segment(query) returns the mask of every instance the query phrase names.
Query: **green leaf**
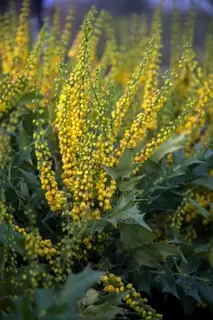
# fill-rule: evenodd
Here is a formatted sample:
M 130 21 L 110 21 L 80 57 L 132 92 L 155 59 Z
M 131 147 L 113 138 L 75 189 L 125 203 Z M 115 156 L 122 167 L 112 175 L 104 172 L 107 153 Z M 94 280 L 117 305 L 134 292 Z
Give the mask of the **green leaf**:
M 82 320 L 107 320 L 114 319 L 114 318 L 117 314 L 121 314 L 124 313 L 124 310 L 119 307 L 115 306 L 109 304 L 109 302 L 105 302 L 104 304 L 96 305 L 92 305 L 88 307 L 79 315 L 79 319 Z
M 122 192 L 132 191 L 135 187 L 142 179 L 144 176 L 144 175 L 142 176 L 132 177 L 127 181 L 124 180 L 119 183 L 118 186 L 119 190 Z
M 56 300 L 53 304 L 48 307 L 48 309 L 44 310 L 44 312 L 43 316 L 41 316 L 38 318 L 43 320 L 46 319 L 58 319 L 62 320 L 73 319 L 77 319 L 75 314 L 74 313 L 73 311 L 72 316 L 70 316 L 70 312 L 67 304 L 57 304 L 57 302 Z
M 163 267 L 162 270 L 162 274 L 157 276 L 156 276 L 155 280 L 161 287 L 162 292 L 165 293 L 169 293 L 178 298 L 179 298 L 179 296 L 177 292 L 176 282 L 176 278 L 175 277 L 169 269 L 165 267 Z
M 172 245 L 160 243 L 156 243 L 151 246 L 153 246 L 153 250 L 157 250 L 162 256 L 165 261 L 167 257 L 172 256 L 182 256 L 182 254 L 180 250 L 180 247 Z
M 206 283 L 202 281 L 198 281 L 198 290 L 200 294 L 200 296 L 204 298 L 206 301 L 212 305 L 213 305 L 213 288 L 212 283 Z
M 186 166 L 188 166 L 196 164 L 202 164 L 205 162 L 201 160 L 200 160 L 195 157 L 190 157 L 189 159 L 185 159 L 184 163 L 182 163 Z
M 192 256 L 187 256 L 187 261 L 185 261 L 182 259 L 180 264 L 179 267 L 182 273 L 189 274 L 191 274 L 196 273 L 202 262 L 200 258 L 198 258 L 198 256 L 194 254 L 190 255 Z
M 39 203 L 40 205 L 45 198 L 44 193 L 45 192 L 41 189 L 36 189 L 33 194 L 31 198 L 31 201 L 32 205 L 37 206 L 38 206 Z
M 103 167 L 106 172 L 111 178 L 116 179 L 118 178 L 120 173 L 119 172 L 117 168 L 110 167 L 104 166 Z
M 28 297 L 26 297 L 22 296 L 22 297 L 13 300 L 13 304 L 15 309 L 14 315 L 14 317 L 12 312 L 11 316 L 13 316 L 9 319 L 25 320 L 35 320 L 34 315 L 32 311 L 32 306 L 30 301 Z
M 143 245 L 151 242 L 154 240 L 154 236 L 151 231 L 147 230 L 147 229 L 140 225 L 119 223 L 118 228 L 120 232 L 120 240 L 126 249 L 134 249 Z
M 9 230 L 9 226 L 6 224 L 1 223 L 0 226 L 0 243 L 4 245 L 5 244 L 7 243 L 7 236 L 10 231 Z
M 213 190 L 213 177 L 206 176 L 208 177 L 202 177 L 204 178 L 197 179 L 193 181 L 193 184 L 204 187 L 210 190 Z
M 171 138 L 167 140 L 164 144 L 160 145 L 156 151 L 154 153 L 151 158 L 153 161 L 158 162 L 167 154 L 171 152 L 173 152 L 184 147 L 186 139 L 185 135 L 178 135 L 176 136 Z
M 122 208 L 122 201 L 118 206 L 118 207 L 113 210 L 110 214 L 109 217 L 106 217 L 106 220 L 110 222 L 112 225 L 117 226 L 118 223 L 120 222 L 124 222 L 128 224 L 136 224 L 141 226 L 150 231 L 151 231 L 151 228 L 145 223 L 144 218 L 145 214 L 141 214 L 139 210 L 138 209 L 138 203 L 131 203 L 125 207 Z M 124 205 L 125 202 L 125 197 L 122 197 L 123 201 L 122 199 Z M 119 207 L 121 208 L 119 211 Z
M 24 182 L 21 181 L 19 182 L 21 194 L 26 198 L 29 198 L 29 192 L 27 184 Z
M 129 149 L 125 149 L 125 150 L 121 158 L 120 159 L 119 163 L 119 167 L 121 170 L 123 169 L 130 168 L 128 167 L 132 166 L 133 162 L 133 158 L 134 154 L 133 150 Z
M 25 129 L 24 129 L 22 121 L 19 126 L 18 141 L 19 149 L 21 150 L 25 150 L 25 149 L 30 143 L 29 136 Z
M 22 235 L 13 230 L 12 227 L 6 224 L 1 223 L 0 226 L 0 243 L 3 245 L 7 245 L 8 243 L 8 237 L 12 237 L 14 242 L 14 247 L 16 251 L 17 252 L 23 255 L 25 246 L 25 237 Z
M 110 177 L 111 176 L 113 179 L 122 178 L 128 178 L 132 172 L 135 167 L 135 164 L 133 163 L 134 151 L 129 149 L 126 149 L 123 155 L 120 159 L 120 161 L 118 167 L 114 168 L 103 166 L 106 171 Z
M 136 166 L 133 162 L 133 158 L 135 153 L 134 150 L 129 149 L 125 149 L 123 156 L 120 158 L 119 167 L 120 176 L 121 178 L 125 178 L 129 177 L 133 170 Z
M 26 171 L 19 168 L 20 173 L 22 174 L 26 181 L 28 183 L 34 188 L 40 188 L 40 185 L 36 176 L 37 175 L 35 175 L 32 173 Z
M 121 304 L 123 299 L 126 294 L 126 292 L 124 292 L 117 294 L 118 293 L 113 293 L 101 296 L 100 299 L 100 303 L 104 303 L 107 302 L 111 305 L 115 305 L 116 306 Z
M 197 214 L 207 219 L 210 219 L 208 218 L 212 217 L 212 213 L 211 215 L 206 209 L 201 206 L 200 205 L 198 202 L 192 199 L 190 200 L 191 204 L 198 210 L 196 210 Z
M 95 221 L 90 225 L 89 230 L 92 230 L 90 231 L 94 234 L 96 232 L 100 233 L 103 232 L 103 231 L 106 227 L 107 226 L 109 225 L 109 221 L 108 221 L 104 219 L 100 219 L 100 220 Z
M 43 96 L 42 95 L 37 93 L 36 91 L 31 91 L 33 92 L 29 92 L 25 94 L 20 98 L 19 103 L 19 104 L 28 105 L 26 104 L 30 104 L 34 101 L 32 100 L 39 99 L 41 100 Z
M 91 289 L 88 290 L 85 296 L 86 297 L 84 297 L 80 300 L 80 304 L 84 306 L 88 306 L 93 304 L 97 301 L 99 297 L 99 293 L 98 291 L 91 288 Z
M 94 271 L 88 267 L 81 272 L 82 273 L 75 274 L 71 273 L 68 278 L 59 298 L 60 302 L 64 303 L 68 303 L 71 310 L 75 311 L 77 299 L 84 297 L 88 289 L 98 281 L 99 281 L 102 275 L 102 273 L 97 271 Z
M 124 210 L 124 208 L 128 205 L 130 201 L 129 200 L 126 196 L 122 194 L 119 198 L 117 202 L 117 204 L 113 211 L 120 211 Z
M 159 267 L 159 263 L 161 262 L 165 262 L 168 257 L 173 256 L 182 256 L 182 254 L 180 250 L 180 247 L 172 245 L 165 244 L 159 243 L 154 243 L 150 244 L 144 245 L 135 250 L 133 255 L 139 265 L 145 265 L 151 267 Z
M 114 293 L 105 295 L 101 297 L 100 298 L 95 305 L 91 305 L 87 307 L 84 311 L 80 313 L 80 319 L 84 320 L 89 319 L 87 320 L 94 319 L 99 320 L 106 319 L 106 320 L 110 319 L 114 319 L 117 313 L 122 314 L 126 311 L 118 307 L 122 302 L 122 300 L 126 294 L 124 291 L 123 293 L 117 294 Z
M 162 260 L 162 256 L 161 255 L 158 251 L 154 251 L 152 246 L 146 245 L 145 245 L 135 249 L 133 253 L 133 257 L 137 262 L 139 266 L 146 266 L 150 267 L 157 268 L 160 266 L 160 261 Z
M 47 288 L 49 289 L 35 289 L 35 293 L 36 309 L 37 316 L 39 316 L 41 315 L 43 311 L 45 311 L 53 304 L 54 300 L 53 289 L 51 288 Z
M 32 161 L 31 155 L 32 149 L 33 148 L 29 147 L 28 148 L 24 150 L 20 150 L 20 152 L 16 153 L 15 157 L 13 159 L 13 163 L 17 166 L 18 166 L 22 165 L 25 161 L 29 163 L 33 162 Z
M 178 286 L 183 290 L 185 296 L 189 296 L 196 300 L 197 302 L 202 304 L 202 301 L 199 295 L 198 289 L 198 285 L 194 278 L 193 277 L 189 277 L 185 278 L 184 277 L 180 277 L 177 281 Z

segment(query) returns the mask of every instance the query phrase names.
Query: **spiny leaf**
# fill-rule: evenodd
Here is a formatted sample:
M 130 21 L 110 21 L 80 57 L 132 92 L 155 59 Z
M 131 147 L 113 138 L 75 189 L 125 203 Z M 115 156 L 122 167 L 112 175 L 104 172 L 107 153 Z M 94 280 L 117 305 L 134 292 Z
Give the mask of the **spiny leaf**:
M 133 253 L 133 257 L 137 262 L 139 266 L 146 266 L 150 267 L 157 268 L 160 266 L 160 262 L 162 258 L 161 254 L 157 251 L 154 251 L 152 247 L 148 245 L 144 245 L 135 249 Z
M 180 248 L 181 247 L 172 245 L 160 243 L 156 243 L 151 246 L 153 246 L 153 250 L 157 250 L 163 257 L 164 261 L 167 257 L 172 256 L 182 256 L 182 254 L 180 250 Z
M 88 289 L 101 278 L 102 272 L 94 271 L 88 267 L 81 272 L 82 273 L 75 274 L 71 273 L 68 278 L 64 287 L 60 295 L 60 302 L 64 303 L 68 303 L 71 310 L 75 310 L 77 300 L 85 295 Z
M 163 268 L 164 271 L 165 272 L 160 275 L 156 276 L 155 280 L 161 287 L 162 292 L 165 293 L 169 293 L 178 298 L 179 298 L 179 296 L 177 292 L 176 282 L 176 278 L 175 277 L 172 273 L 168 268 Z
M 116 179 L 118 178 L 120 173 L 119 172 L 117 168 L 110 167 L 104 166 L 103 167 L 104 169 L 111 178 Z
M 138 203 L 133 203 L 135 204 L 130 204 L 123 208 L 119 210 L 115 208 L 112 212 L 109 217 L 106 217 L 107 222 L 108 221 L 115 226 L 120 222 L 124 222 L 130 224 L 136 224 L 141 226 L 150 231 L 151 231 L 151 228 L 145 223 L 144 218 L 145 214 L 141 214 L 139 210 L 138 209 Z
M 147 229 L 140 225 L 119 223 L 118 228 L 120 232 L 120 240 L 126 249 L 134 249 L 143 245 L 151 242 L 154 240 L 154 236 L 151 231 L 147 230 Z
M 180 277 L 177 281 L 178 286 L 181 287 L 182 291 L 183 291 L 185 296 L 189 296 L 196 300 L 197 302 L 202 304 L 203 303 L 201 299 L 198 291 L 198 287 L 197 283 L 193 277 L 189 277 L 185 278 L 184 277 Z
M 126 180 L 121 181 L 118 185 L 119 190 L 123 192 L 130 191 L 132 191 L 135 187 L 142 179 L 145 176 L 139 176 L 135 177 L 131 177 L 129 180 L 125 181 Z
M 184 147 L 186 138 L 185 139 L 185 135 L 178 135 L 167 140 L 164 144 L 160 145 L 156 151 L 154 153 L 151 158 L 153 161 L 158 162 L 167 154 L 175 151 Z
M 133 255 L 139 265 L 144 265 L 152 267 L 158 267 L 160 262 L 165 262 L 168 257 L 173 256 L 181 256 L 184 258 L 180 250 L 180 247 L 172 245 L 165 244 L 159 243 L 149 243 L 151 244 L 144 245 L 140 247 L 135 250 Z

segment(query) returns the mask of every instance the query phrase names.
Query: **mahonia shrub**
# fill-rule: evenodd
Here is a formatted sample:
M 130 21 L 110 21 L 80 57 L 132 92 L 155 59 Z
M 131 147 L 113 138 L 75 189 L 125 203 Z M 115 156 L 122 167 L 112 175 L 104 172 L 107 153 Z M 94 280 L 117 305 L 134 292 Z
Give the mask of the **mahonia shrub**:
M 1 70 L 0 89 L 0 187 L 0 312 L 2 319 L 136 319 L 153 320 L 162 319 L 166 312 L 165 299 L 173 297 L 177 304 L 178 319 L 183 319 L 184 314 L 202 314 L 204 306 L 206 311 L 205 315 L 211 317 L 213 291 L 212 287 L 213 247 L 212 243 L 213 219 L 212 203 L 213 196 L 212 109 L 213 75 L 211 54 L 213 43 L 210 32 L 207 36 L 204 61 L 199 61 L 193 47 L 193 35 L 195 14 L 192 9 L 182 30 L 178 11 L 173 14 L 170 64 L 165 75 L 161 73 L 162 28 L 161 5 L 156 9 L 150 29 L 144 17 L 133 15 L 127 25 L 123 18 L 114 21 L 111 15 L 104 11 L 98 12 L 93 7 L 87 14 L 70 48 L 71 33 L 75 15 L 73 10 L 69 10 L 62 33 L 60 27 L 60 13 L 56 8 L 52 23 L 46 18 L 35 42 L 30 41 L 29 0 L 23 0 L 21 11 L 18 16 L 12 4 L 0 20 L 0 66 Z

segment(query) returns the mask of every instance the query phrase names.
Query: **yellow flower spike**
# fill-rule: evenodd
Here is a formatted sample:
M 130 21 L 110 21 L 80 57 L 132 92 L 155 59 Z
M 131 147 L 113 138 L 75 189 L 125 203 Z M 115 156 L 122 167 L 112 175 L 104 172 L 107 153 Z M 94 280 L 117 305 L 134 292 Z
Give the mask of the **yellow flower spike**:
M 180 58 L 181 38 L 181 32 L 180 19 L 180 15 L 179 11 L 175 8 L 175 9 L 173 12 L 172 20 L 171 37 L 171 53 L 170 64 L 172 68 L 176 68 L 177 65 Z
M 141 107 L 145 110 L 151 95 L 157 90 L 158 86 L 158 74 L 160 67 L 160 59 L 161 55 L 160 50 L 161 46 L 161 36 L 162 30 L 161 13 L 162 7 L 160 4 L 156 10 L 152 23 L 151 32 L 151 36 L 154 40 L 153 47 L 149 58 L 148 67 L 145 74 L 146 82 L 145 80 L 143 99 L 142 105 Z
M 163 106 L 169 96 L 172 92 L 173 87 L 172 83 L 169 79 L 165 78 L 165 82 L 161 89 L 162 90 L 158 89 L 152 96 L 147 104 L 145 111 L 138 113 L 137 117 L 133 121 L 130 127 L 125 132 L 123 138 L 120 143 L 120 151 L 117 152 L 118 156 L 122 155 L 126 147 L 127 148 L 135 148 L 139 142 L 143 140 L 148 129 L 149 129 L 154 117 L 156 117 L 157 113 Z
M 142 76 L 146 69 L 151 49 L 152 49 L 152 43 L 151 41 L 146 51 L 142 61 L 136 69 L 132 76 L 131 80 L 129 81 L 123 94 L 118 101 L 117 101 L 115 110 L 113 110 L 112 115 L 111 114 L 114 124 L 114 131 L 113 133 L 116 139 L 119 130 L 122 124 L 122 122 L 129 107 L 134 97 L 140 82 L 140 77 Z
M 171 137 L 175 132 L 175 131 L 181 127 L 183 123 L 185 123 L 189 117 L 193 109 L 193 107 L 195 103 L 190 101 L 188 104 L 188 107 L 184 109 L 181 115 L 177 118 L 175 122 L 170 122 L 168 126 L 164 128 L 162 128 L 158 134 L 139 152 L 135 155 L 134 162 L 136 163 L 140 163 L 136 169 L 135 168 L 134 173 L 136 173 L 144 162 L 149 159 L 157 148 Z
M 16 63 L 16 67 L 18 70 L 21 66 L 22 68 L 26 62 L 28 55 L 29 35 L 29 19 L 28 21 L 29 13 L 29 0 L 23 0 L 22 3 L 21 11 L 19 17 L 18 25 L 15 42 L 14 56 L 18 61 L 17 65 Z

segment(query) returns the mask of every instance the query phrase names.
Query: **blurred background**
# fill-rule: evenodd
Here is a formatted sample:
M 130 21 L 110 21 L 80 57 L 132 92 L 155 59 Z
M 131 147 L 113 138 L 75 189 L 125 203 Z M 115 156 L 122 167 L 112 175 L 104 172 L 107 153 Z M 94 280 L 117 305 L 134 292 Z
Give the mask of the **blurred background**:
M 150 22 L 153 13 L 160 0 L 31 0 L 31 21 L 34 38 L 42 24 L 44 14 L 52 16 L 55 5 L 59 6 L 62 17 L 62 28 L 63 26 L 63 22 L 69 7 L 74 7 L 76 12 L 75 17 L 75 23 L 73 32 L 73 36 L 77 31 L 84 15 L 94 3 L 98 9 L 104 9 L 111 12 L 115 16 L 125 16 L 127 22 L 128 24 L 128 18 L 134 13 L 146 15 L 148 23 Z M 181 13 L 181 19 L 186 19 L 192 1 L 197 12 L 195 34 L 194 44 L 199 55 L 202 55 L 203 47 L 205 39 L 205 35 L 208 30 L 209 23 L 213 20 L 213 0 L 168 0 L 164 0 L 163 24 L 164 28 L 163 36 L 164 54 L 164 61 L 168 60 L 169 48 L 169 42 L 171 31 L 171 18 L 174 4 L 175 6 Z M 4 13 L 10 1 L 8 0 L 0 0 L 0 13 Z M 14 0 L 18 12 L 21 4 L 21 0 Z

